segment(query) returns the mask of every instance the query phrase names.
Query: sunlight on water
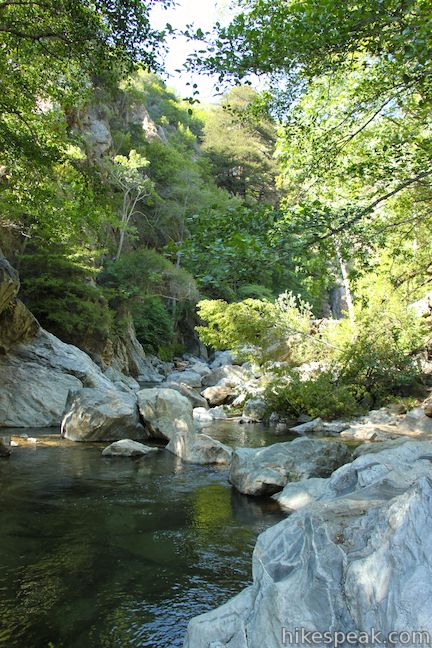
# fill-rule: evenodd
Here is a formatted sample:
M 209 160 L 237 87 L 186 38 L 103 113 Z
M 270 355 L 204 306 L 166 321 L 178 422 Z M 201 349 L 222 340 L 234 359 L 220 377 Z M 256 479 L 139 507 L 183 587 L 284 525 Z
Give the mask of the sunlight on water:
M 10 459 L 0 462 L 1 516 L 0 541 L 0 648 L 72 648 L 181 647 L 187 622 L 192 617 L 224 602 L 250 582 L 251 555 L 257 534 L 280 519 L 281 515 L 274 503 L 246 498 L 232 490 L 228 483 L 226 469 L 187 465 L 165 451 L 138 461 L 101 459 L 101 446 L 64 442 L 55 434 L 41 437 L 41 431 L 26 430 L 29 437 L 39 436 L 38 444 L 22 440 Z M 250 445 L 265 445 L 268 432 L 262 428 L 221 423 L 206 431 L 226 442 Z

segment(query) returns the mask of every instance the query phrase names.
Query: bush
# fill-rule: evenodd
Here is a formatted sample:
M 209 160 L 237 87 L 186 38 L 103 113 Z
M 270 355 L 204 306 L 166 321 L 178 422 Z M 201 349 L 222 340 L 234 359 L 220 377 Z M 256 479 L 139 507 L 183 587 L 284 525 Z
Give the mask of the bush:
M 266 388 L 265 397 L 269 407 L 269 411 L 274 411 L 284 418 L 297 419 L 301 414 L 328 419 L 353 416 L 362 412 L 366 408 L 360 403 L 366 397 L 366 392 L 360 385 L 348 384 L 339 384 L 331 372 L 327 371 L 322 373 L 317 378 L 302 381 L 297 372 L 291 372 L 282 379 L 274 381 Z

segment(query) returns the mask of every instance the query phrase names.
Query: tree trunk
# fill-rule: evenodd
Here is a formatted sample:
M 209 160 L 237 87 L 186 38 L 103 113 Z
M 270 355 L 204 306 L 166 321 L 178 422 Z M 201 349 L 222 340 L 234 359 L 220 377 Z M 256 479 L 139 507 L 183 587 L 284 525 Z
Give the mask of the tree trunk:
M 336 240 L 335 247 L 337 258 L 341 272 L 343 284 L 345 295 L 348 311 L 349 318 L 352 323 L 355 323 L 355 318 L 354 307 L 347 266 L 341 252 L 339 243 Z

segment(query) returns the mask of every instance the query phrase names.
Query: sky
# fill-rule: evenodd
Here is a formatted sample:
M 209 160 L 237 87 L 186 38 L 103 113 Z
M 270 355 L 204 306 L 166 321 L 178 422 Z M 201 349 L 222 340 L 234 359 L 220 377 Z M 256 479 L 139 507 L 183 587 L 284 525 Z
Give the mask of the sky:
M 156 6 L 151 12 L 151 20 L 153 27 L 163 28 L 167 22 L 175 28 L 181 29 L 192 23 L 196 28 L 200 28 L 204 31 L 209 30 L 216 21 L 226 22 L 229 15 L 227 0 L 177 0 L 177 6 L 164 10 L 160 6 Z M 204 102 L 217 102 L 220 97 L 214 88 L 218 85 L 217 78 L 209 75 L 192 75 L 188 73 L 178 74 L 175 70 L 181 67 L 189 55 L 194 49 L 194 45 L 185 38 L 174 38 L 168 37 L 168 53 L 164 63 L 168 75 L 164 77 L 168 86 L 172 88 L 183 98 L 191 95 L 191 86 L 186 85 L 188 81 L 192 84 L 197 83 L 200 94 L 198 98 Z M 198 50 L 202 45 L 195 46 Z

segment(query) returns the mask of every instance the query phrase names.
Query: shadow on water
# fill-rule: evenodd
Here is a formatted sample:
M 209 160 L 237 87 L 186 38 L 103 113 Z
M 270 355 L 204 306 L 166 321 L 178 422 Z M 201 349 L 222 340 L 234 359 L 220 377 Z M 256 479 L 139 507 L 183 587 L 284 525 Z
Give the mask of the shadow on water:
M 52 431 L 25 430 L 29 437 L 39 436 L 38 443 L 20 439 L 11 459 L 0 461 L 1 522 L 0 536 L 0 648 L 72 648 L 181 647 L 187 622 L 192 617 L 224 602 L 250 582 L 251 555 L 257 534 L 282 518 L 272 501 L 247 498 L 233 491 L 228 482 L 226 469 L 187 465 L 165 451 L 137 461 L 101 459 L 101 446 L 64 442 Z M 241 445 L 263 445 L 268 431 L 254 426 L 225 425 L 211 427 L 207 432 L 229 443 Z

